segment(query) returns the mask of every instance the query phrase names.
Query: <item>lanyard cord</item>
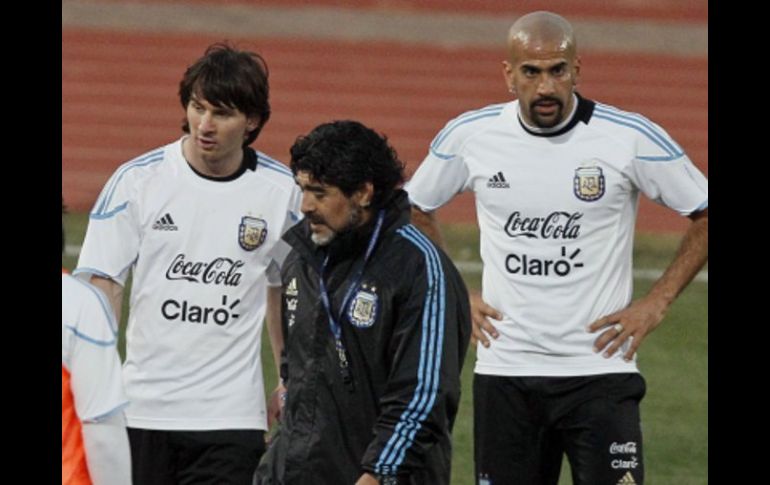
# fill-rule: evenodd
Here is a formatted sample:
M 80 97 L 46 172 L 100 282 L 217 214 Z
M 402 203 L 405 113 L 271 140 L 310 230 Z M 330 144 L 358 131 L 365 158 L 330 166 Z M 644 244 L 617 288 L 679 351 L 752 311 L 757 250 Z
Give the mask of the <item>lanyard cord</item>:
M 327 313 L 330 329 L 335 341 L 335 349 L 338 355 L 340 371 L 346 384 L 352 393 L 353 387 L 353 382 L 350 373 L 346 350 L 342 341 L 341 327 L 338 321 L 342 319 L 355 289 L 359 285 L 366 265 L 372 254 L 380 233 L 381 228 L 384 220 L 385 210 L 380 210 L 378 214 L 375 228 L 370 238 L 363 261 L 359 268 L 352 279 L 343 299 L 339 314 L 339 318 L 335 319 L 331 306 L 331 301 L 324 280 L 324 275 L 329 259 L 329 254 L 325 258 L 319 276 L 319 285 L 321 293 L 321 299 Z

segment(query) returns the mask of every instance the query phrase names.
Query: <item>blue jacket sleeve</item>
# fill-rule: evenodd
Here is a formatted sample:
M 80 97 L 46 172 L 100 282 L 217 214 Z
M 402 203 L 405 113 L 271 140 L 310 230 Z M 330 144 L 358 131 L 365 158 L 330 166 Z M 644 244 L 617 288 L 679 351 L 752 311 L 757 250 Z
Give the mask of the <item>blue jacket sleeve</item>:
M 374 429 L 374 438 L 365 453 L 362 463 L 363 470 L 380 475 L 408 475 L 410 471 L 424 466 L 425 453 L 439 441 L 451 439 L 451 430 L 458 407 L 460 394 L 460 374 L 470 335 L 470 316 L 467 291 L 456 269 L 448 258 L 431 244 L 427 237 L 412 228 L 405 236 L 417 246 L 422 257 L 422 262 L 405 269 L 404 286 L 400 301 L 395 301 L 397 317 L 389 346 L 392 357 L 388 382 L 380 399 L 381 410 Z

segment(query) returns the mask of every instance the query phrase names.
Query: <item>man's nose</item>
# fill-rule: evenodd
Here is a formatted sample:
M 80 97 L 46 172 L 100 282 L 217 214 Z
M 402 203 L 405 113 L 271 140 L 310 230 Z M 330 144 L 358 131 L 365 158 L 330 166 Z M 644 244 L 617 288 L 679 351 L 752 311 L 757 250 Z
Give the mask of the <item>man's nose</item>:
M 542 96 L 545 95 L 550 95 L 554 94 L 555 83 L 552 77 L 546 74 L 547 75 L 542 76 L 538 85 L 538 94 Z
M 315 204 L 312 195 L 305 191 L 302 196 L 301 205 L 300 209 L 303 214 L 307 214 L 312 213 L 315 209 Z
M 205 132 L 212 131 L 214 127 L 211 113 L 207 111 L 201 116 L 198 127 L 200 131 Z

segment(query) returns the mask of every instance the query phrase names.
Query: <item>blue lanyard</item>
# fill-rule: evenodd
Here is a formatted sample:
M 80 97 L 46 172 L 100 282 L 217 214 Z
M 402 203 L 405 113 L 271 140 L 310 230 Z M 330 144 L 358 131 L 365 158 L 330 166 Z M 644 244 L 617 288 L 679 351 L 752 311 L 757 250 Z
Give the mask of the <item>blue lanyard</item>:
M 328 253 L 324 260 L 319 277 L 319 283 L 321 294 L 321 299 L 327 313 L 330 329 L 335 340 L 335 348 L 338 354 L 340 370 L 343 376 L 345 383 L 352 389 L 353 384 L 349 370 L 349 365 L 344 345 L 341 336 L 341 327 L 337 319 L 335 319 L 332 311 L 330 298 L 324 280 L 324 275 L 329 259 Z M 373 252 L 374 248 L 379 237 L 380 231 L 384 220 L 385 210 L 380 210 L 378 214 L 375 228 L 370 238 L 364 258 L 363 263 L 359 268 L 354 277 L 344 296 L 339 314 L 340 319 L 344 316 L 345 310 L 349 303 L 354 291 L 358 286 L 363 275 L 364 269 Z

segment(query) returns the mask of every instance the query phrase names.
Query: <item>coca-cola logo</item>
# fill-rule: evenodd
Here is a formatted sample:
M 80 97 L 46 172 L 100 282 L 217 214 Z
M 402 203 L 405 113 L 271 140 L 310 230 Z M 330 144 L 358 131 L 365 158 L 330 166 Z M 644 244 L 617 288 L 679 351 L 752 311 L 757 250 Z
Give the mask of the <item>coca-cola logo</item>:
M 636 454 L 637 450 L 637 443 L 630 441 L 625 443 L 621 443 L 613 442 L 610 446 L 609 450 L 610 454 Z
M 191 261 L 187 261 L 184 254 L 180 253 L 172 261 L 166 272 L 166 278 L 170 280 L 185 280 L 191 282 L 216 285 L 233 286 L 238 286 L 241 280 L 242 274 L 239 270 L 246 264 L 241 260 L 234 260 L 224 257 L 218 257 L 208 262 L 203 261 L 199 262 Z
M 577 222 L 582 218 L 583 214 L 579 212 L 572 213 L 561 211 L 555 211 L 548 215 L 543 217 L 523 217 L 520 212 L 516 211 L 511 214 L 506 223 L 504 229 L 507 235 L 513 238 L 520 237 L 550 239 L 575 239 L 579 237 L 581 225 Z

